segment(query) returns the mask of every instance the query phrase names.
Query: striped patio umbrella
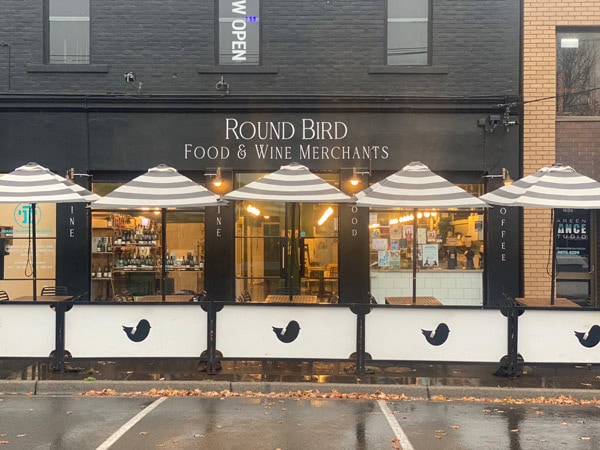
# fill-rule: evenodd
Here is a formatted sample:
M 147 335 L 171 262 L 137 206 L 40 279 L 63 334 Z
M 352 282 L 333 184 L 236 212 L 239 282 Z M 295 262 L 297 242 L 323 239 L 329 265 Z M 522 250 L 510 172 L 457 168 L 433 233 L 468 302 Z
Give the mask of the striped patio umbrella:
M 533 208 L 549 208 L 553 210 L 557 208 L 580 209 L 600 209 L 600 183 L 575 171 L 572 167 L 558 163 L 544 167 L 534 174 L 522 178 L 510 185 L 501 187 L 480 197 L 490 204 L 504 206 L 517 206 Z M 555 292 L 556 258 L 553 257 L 551 275 L 551 296 L 550 303 L 554 304 Z M 553 239 L 553 255 L 555 254 L 554 248 L 555 244 Z
M 557 163 L 551 166 L 544 167 L 534 174 L 525 177 L 516 181 L 510 185 L 501 187 L 480 197 L 488 203 L 495 205 L 508 206 L 518 206 L 540 208 L 600 209 L 600 183 L 575 171 L 572 167 Z
M 357 206 L 363 206 L 389 208 L 432 209 L 481 208 L 489 206 L 482 200 L 477 198 L 433 172 L 424 164 L 420 162 L 411 162 L 401 170 L 374 184 L 355 195 Z
M 298 163 L 291 163 L 268 175 L 256 181 L 250 183 L 225 195 L 224 199 L 235 200 L 243 200 L 266 201 L 286 203 L 330 203 L 352 202 L 352 198 L 345 194 L 313 173 L 306 167 Z
M 12 172 L 0 177 L 0 203 L 64 203 L 87 202 L 88 200 L 77 192 L 85 192 L 86 195 L 92 193 L 79 186 L 74 189 L 71 182 L 36 163 L 31 162 L 27 164 L 19 167 Z
M 416 217 L 418 209 L 457 209 L 484 208 L 490 206 L 482 200 L 474 196 L 440 176 L 434 173 L 423 163 L 417 161 L 410 163 L 399 171 L 374 184 L 355 195 L 357 206 L 384 208 L 408 208 L 414 210 L 413 235 L 416 241 L 418 234 Z M 413 244 L 413 285 L 412 289 L 413 297 L 413 303 L 416 303 L 417 268 L 418 260 L 418 242 Z
M 0 177 L 0 203 L 26 203 L 31 204 L 31 216 L 29 222 L 31 227 L 32 261 L 33 299 L 37 300 L 37 259 L 36 236 L 36 203 L 84 203 L 92 200 L 94 195 L 87 190 L 52 172 L 48 169 L 34 162 L 19 167 L 13 171 Z
M 162 300 L 166 301 L 166 209 L 195 209 L 210 206 L 222 206 L 227 204 L 220 197 L 187 177 L 180 174 L 176 169 L 163 164 L 149 169 L 145 174 L 137 177 L 91 204 L 92 209 L 141 209 L 154 208 L 161 209 L 162 233 L 161 238 L 163 244 L 161 250 L 161 288 Z
M 145 174 L 137 177 L 91 204 L 92 209 L 110 209 L 127 208 L 131 209 L 152 208 L 170 209 L 175 208 L 201 208 L 207 206 L 217 206 L 226 204 L 219 197 L 204 187 L 196 183 L 173 168 L 162 164 L 148 170 Z

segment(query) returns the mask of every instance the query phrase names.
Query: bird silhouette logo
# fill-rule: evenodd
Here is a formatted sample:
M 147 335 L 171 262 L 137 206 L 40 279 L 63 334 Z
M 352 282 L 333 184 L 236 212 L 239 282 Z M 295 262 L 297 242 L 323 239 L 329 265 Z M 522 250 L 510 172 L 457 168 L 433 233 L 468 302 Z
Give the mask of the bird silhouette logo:
M 589 348 L 595 347 L 600 341 L 600 325 L 594 325 L 586 332 L 579 332 L 575 331 L 574 333 L 578 339 L 582 346 Z
M 300 327 L 297 321 L 291 320 L 285 328 L 280 328 L 273 326 L 273 331 L 279 340 L 284 343 L 290 343 L 294 341 L 298 336 L 300 331 Z
M 150 323 L 145 319 L 141 319 L 138 323 L 136 327 L 131 327 L 123 326 L 123 330 L 129 339 L 134 342 L 140 342 L 147 338 L 149 334 L 151 328 Z
M 439 346 L 445 343 L 448 338 L 450 331 L 448 325 L 444 323 L 439 323 L 435 330 L 426 330 L 422 329 L 421 331 L 428 343 L 435 346 Z

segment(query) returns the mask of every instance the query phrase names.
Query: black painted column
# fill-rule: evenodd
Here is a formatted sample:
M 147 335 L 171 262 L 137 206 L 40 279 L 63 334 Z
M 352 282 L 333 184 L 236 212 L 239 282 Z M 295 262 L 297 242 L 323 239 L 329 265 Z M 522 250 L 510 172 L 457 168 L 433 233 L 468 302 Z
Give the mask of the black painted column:
M 56 286 L 67 286 L 69 295 L 78 295 L 90 291 L 91 261 L 91 247 L 89 211 L 86 203 L 71 203 L 69 204 L 56 204 Z
M 232 200 L 226 206 L 207 207 L 205 211 L 205 288 L 208 300 L 217 301 L 235 301 L 235 204 Z M 215 174 L 206 174 L 206 187 L 221 196 L 232 190 L 233 174 L 231 170 L 219 170 L 220 183 L 215 185 Z
M 350 204 L 339 204 L 339 303 L 368 303 L 370 296 L 369 244 L 369 231 L 368 226 L 369 208 L 360 207 Z M 341 190 L 349 195 L 367 187 L 368 178 L 364 176 L 361 184 L 355 187 L 349 187 L 348 181 L 352 175 L 352 170 L 341 170 Z

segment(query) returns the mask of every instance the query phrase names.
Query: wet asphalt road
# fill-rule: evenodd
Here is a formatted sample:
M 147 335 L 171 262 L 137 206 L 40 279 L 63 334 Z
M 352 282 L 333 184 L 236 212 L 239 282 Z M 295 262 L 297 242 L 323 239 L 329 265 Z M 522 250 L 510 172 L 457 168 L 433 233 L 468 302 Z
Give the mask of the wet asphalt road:
M 596 406 L 514 405 L 455 402 L 390 402 L 366 400 L 266 398 L 131 397 L 21 396 L 0 396 L 0 441 L 8 449 L 144 449 L 165 448 L 188 449 L 325 449 L 388 449 L 401 448 L 405 450 L 498 449 L 522 450 L 529 449 L 600 449 L 600 428 L 596 422 L 600 409 Z

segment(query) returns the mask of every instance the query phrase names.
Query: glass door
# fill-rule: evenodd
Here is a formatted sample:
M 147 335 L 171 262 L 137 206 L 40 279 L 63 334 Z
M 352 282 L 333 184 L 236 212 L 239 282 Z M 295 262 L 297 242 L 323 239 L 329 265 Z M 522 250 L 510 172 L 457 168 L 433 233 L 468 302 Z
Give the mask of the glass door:
M 270 202 L 246 201 L 237 201 L 236 206 L 236 296 L 238 301 L 267 302 L 289 301 L 308 302 L 326 302 L 334 299 L 338 291 L 338 207 L 333 204 L 292 203 L 287 204 Z

